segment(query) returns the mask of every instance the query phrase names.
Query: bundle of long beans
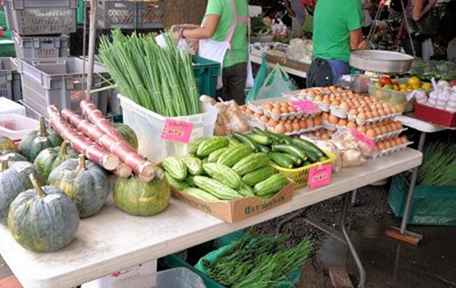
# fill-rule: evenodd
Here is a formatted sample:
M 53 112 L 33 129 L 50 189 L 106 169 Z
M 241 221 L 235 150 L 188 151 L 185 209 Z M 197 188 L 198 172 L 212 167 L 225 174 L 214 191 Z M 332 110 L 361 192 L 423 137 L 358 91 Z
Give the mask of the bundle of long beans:
M 125 36 L 118 29 L 112 32 L 112 40 L 105 36 L 101 38 L 99 54 L 100 59 L 106 67 L 120 92 L 123 96 L 128 97 L 138 104 L 161 115 L 171 117 L 191 115 L 200 113 L 199 97 L 193 72 L 191 55 L 177 49 L 175 41 L 167 34 L 164 35 L 166 42 L 166 47 L 160 47 L 155 40 L 154 34 L 140 35 L 135 33 L 130 36 Z
M 418 183 L 425 185 L 442 186 L 456 186 L 456 144 L 434 143 L 427 147 L 424 153 L 423 165 L 420 167 L 418 177 Z
M 309 240 L 304 240 L 294 247 L 290 248 L 286 246 L 286 237 L 276 237 L 260 235 L 254 235 L 248 234 L 236 242 L 213 262 L 203 261 L 204 266 L 207 268 L 207 272 L 210 277 L 226 287 L 241 288 L 241 287 L 262 288 L 276 287 L 288 281 L 288 275 L 295 270 L 301 267 L 305 261 L 309 258 L 312 252 L 312 246 Z

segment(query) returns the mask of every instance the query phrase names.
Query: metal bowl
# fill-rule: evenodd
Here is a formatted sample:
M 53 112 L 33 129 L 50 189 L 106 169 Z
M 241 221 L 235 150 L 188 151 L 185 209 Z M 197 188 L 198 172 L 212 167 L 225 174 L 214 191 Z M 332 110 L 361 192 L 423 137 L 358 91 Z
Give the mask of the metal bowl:
M 355 68 L 365 71 L 368 71 L 382 73 L 406 73 L 410 69 L 412 64 L 414 60 L 414 57 L 407 54 L 392 51 L 380 50 L 356 50 L 351 53 L 350 61 L 350 65 Z

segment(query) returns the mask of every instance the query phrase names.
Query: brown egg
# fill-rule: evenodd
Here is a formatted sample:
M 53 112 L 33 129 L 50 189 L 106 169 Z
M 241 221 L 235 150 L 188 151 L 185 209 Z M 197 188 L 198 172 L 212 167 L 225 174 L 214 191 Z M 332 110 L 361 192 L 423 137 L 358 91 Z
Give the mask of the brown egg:
M 308 118 L 307 120 L 306 118 L 307 127 L 310 128 L 314 127 L 314 120 L 312 118 Z
M 307 129 L 307 123 L 306 119 L 302 119 L 299 121 L 300 129 Z
M 366 119 L 370 119 L 374 117 L 373 116 L 371 112 L 367 112 L 365 113 Z
M 314 101 L 318 103 L 322 101 L 323 99 L 324 98 L 320 95 L 316 96 L 315 95 Z
M 366 136 L 367 136 L 372 139 L 376 137 L 377 134 L 375 130 L 373 129 L 369 129 L 365 131 Z
M 283 114 L 288 113 L 288 107 L 286 106 L 281 106 L 280 109 L 280 113 Z
M 328 98 L 324 98 L 322 102 L 323 104 L 330 105 L 331 103 L 330 99 Z
M 330 104 L 333 106 L 337 106 L 336 107 L 340 105 L 340 102 L 337 100 L 333 100 L 333 102 L 332 100 Z
M 272 103 L 270 102 L 268 102 L 264 104 L 263 107 L 266 111 L 272 111 L 273 107 Z
M 372 116 L 372 118 L 376 118 L 379 117 L 379 114 L 377 110 L 375 110 L 371 112 Z
M 334 115 L 330 115 L 328 120 L 329 122 L 330 123 L 335 125 L 337 124 L 339 119 L 335 116 Z
M 395 122 L 395 124 L 393 124 L 395 128 L 395 130 L 401 130 L 402 128 L 402 124 L 399 122 Z
M 279 102 L 280 107 L 288 107 L 288 102 Z
M 381 134 L 385 134 L 389 132 L 388 127 L 386 126 L 380 126 L 379 128 L 381 132 Z
M 401 141 L 400 137 L 394 139 L 396 146 L 398 146 L 402 144 L 402 139 Z
M 403 144 L 405 144 L 409 142 L 409 141 L 407 137 L 408 136 L 403 136 L 401 137 L 400 137 L 402 145 Z
M 357 127 L 357 130 L 362 133 L 366 133 L 367 131 L 367 127 L 365 126 L 361 126 Z
M 296 110 L 294 106 L 295 105 L 289 105 L 288 108 L 288 112 L 291 113 L 296 112 Z
M 366 114 L 367 113 L 362 112 L 357 115 L 357 120 L 361 121 L 362 122 L 363 122 L 367 119 Z
M 345 111 L 348 111 L 349 109 L 349 104 L 348 106 L 347 102 L 341 102 L 339 106 L 339 108 Z
M 277 126 L 279 122 L 272 119 L 270 119 L 268 123 L 269 126 L 272 127 L 273 127 Z
M 272 114 L 279 115 L 281 114 L 281 112 L 280 108 L 273 108 L 272 113 Z
M 287 122 L 284 124 L 285 130 L 287 132 L 291 132 L 293 131 L 293 127 L 291 123 Z
M 324 121 L 328 121 L 329 117 L 329 113 L 326 112 L 322 114 L 322 120 Z
M 274 132 L 277 133 L 282 134 L 286 132 L 285 128 L 283 123 L 279 123 L 281 124 L 276 125 L 274 129 Z
M 321 116 L 316 116 L 314 119 L 314 124 L 315 126 L 319 126 L 322 125 L 322 121 Z
M 341 119 L 338 121 L 338 125 L 340 126 L 344 126 L 344 128 L 347 124 L 347 120 L 343 119 Z
M 348 114 L 353 116 L 357 115 L 357 110 L 353 109 L 352 109 L 350 110 L 349 110 Z
M 374 129 L 377 136 L 380 135 L 382 135 L 383 134 L 381 129 L 378 127 L 374 128 L 372 129 Z
M 378 150 L 380 150 L 381 151 L 386 149 L 385 144 L 383 142 L 379 142 L 377 145 Z
M 300 128 L 300 124 L 296 122 L 295 121 L 292 125 L 293 131 L 298 131 L 302 128 Z
M 347 128 L 351 128 L 356 129 L 357 127 L 355 123 L 351 121 L 350 120 L 347 124 Z
M 264 115 L 260 117 L 260 120 L 264 123 L 268 123 L 270 119 L 270 118 Z

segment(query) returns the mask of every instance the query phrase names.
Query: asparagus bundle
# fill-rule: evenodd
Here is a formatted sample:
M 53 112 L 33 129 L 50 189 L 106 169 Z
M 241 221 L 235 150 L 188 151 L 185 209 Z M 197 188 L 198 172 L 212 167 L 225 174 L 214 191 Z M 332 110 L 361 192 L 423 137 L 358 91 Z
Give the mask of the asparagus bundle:
M 175 42 L 169 35 L 165 34 L 166 47 L 162 48 L 157 43 L 153 34 L 147 35 L 139 35 L 135 33 L 130 36 L 123 35 L 118 29 L 112 32 L 112 42 L 106 37 L 101 38 L 99 57 L 111 75 L 122 95 L 128 97 L 138 104 L 161 115 L 171 117 L 191 115 L 200 113 L 199 96 L 196 85 L 196 81 L 193 73 L 191 56 L 184 52 L 177 49 Z

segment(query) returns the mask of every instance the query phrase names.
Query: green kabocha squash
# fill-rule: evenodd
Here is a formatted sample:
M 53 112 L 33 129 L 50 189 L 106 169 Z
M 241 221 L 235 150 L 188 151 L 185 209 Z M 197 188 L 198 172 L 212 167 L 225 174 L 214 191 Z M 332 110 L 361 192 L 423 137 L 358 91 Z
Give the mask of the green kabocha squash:
M 0 161 L 4 161 L 3 160 L 10 162 L 25 161 L 27 161 L 27 159 L 22 155 L 18 153 L 14 152 L 2 152 L 4 153 L 0 153 Z
M 0 136 L 0 152 L 15 152 L 17 151 L 17 147 L 15 143 L 10 139 L 9 138 L 4 136 Z
M 128 126 L 128 125 L 120 123 L 118 123 L 114 125 L 116 129 L 119 133 L 131 146 L 133 148 L 136 150 L 137 150 L 139 145 L 137 136 L 133 129 Z
M 38 173 L 42 176 L 44 180 L 47 180 L 51 171 L 65 161 L 71 158 L 77 158 L 78 156 L 76 152 L 69 147 L 69 143 L 65 140 L 60 147 L 47 148 L 39 153 L 34 162 L 35 168 Z
M 47 128 L 44 118 L 41 118 L 39 130 L 32 132 L 23 139 L 19 146 L 20 153 L 25 156 L 28 160 L 33 162 L 40 152 L 47 148 L 55 147 L 60 146 L 63 140 L 56 134 L 52 130 Z
M 121 210 L 131 215 L 138 216 L 153 216 L 163 211 L 168 207 L 171 193 L 169 184 L 164 178 L 163 172 L 160 175 L 156 177 L 151 181 L 146 183 L 140 180 L 136 177 L 124 178 L 118 178 L 114 185 L 113 194 L 113 199 L 116 206 Z
M 8 161 L 4 160 L 0 162 L 0 222 L 5 222 L 11 202 L 16 198 L 19 193 L 23 192 L 28 189 L 32 188 L 32 184 L 29 178 L 30 173 L 34 173 L 33 164 L 26 162 L 16 162 L 9 165 Z
M 75 204 L 58 188 L 51 186 L 40 187 L 35 178 L 31 176 L 31 180 L 33 184 L 33 189 L 28 190 L 19 194 L 15 200 L 11 203 L 8 216 L 8 227 L 16 241 L 25 248 L 37 252 L 53 252 L 61 249 L 70 244 L 74 239 L 79 226 L 79 215 Z
M 102 168 L 87 160 L 82 155 L 77 159 L 70 159 L 65 161 L 53 170 L 49 176 L 48 183 L 53 186 L 60 188 L 76 205 L 78 209 L 81 218 L 84 218 L 92 216 L 99 212 L 104 205 L 110 192 L 108 180 L 106 172 Z

